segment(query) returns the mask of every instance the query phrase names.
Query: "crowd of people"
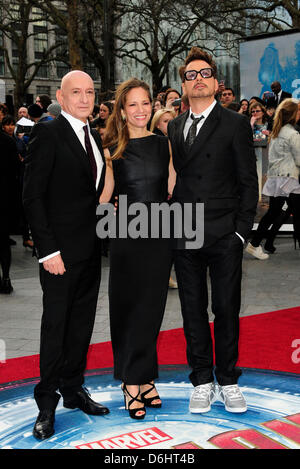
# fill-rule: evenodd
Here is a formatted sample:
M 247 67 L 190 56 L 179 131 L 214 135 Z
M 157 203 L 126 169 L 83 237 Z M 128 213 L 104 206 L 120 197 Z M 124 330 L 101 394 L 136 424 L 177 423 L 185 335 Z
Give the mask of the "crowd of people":
M 61 396 L 65 408 L 78 408 L 89 415 L 106 415 L 110 409 L 94 401 L 83 386 L 87 351 L 92 332 L 101 277 L 101 243 L 96 234 L 96 205 L 107 203 L 125 194 L 131 203 L 139 202 L 147 206 L 167 201 L 182 204 L 204 202 L 204 238 L 202 248 L 190 249 L 181 238 L 173 244 L 164 237 L 111 237 L 110 245 L 109 307 L 115 378 L 122 381 L 125 408 L 133 419 L 145 419 L 146 407 L 160 408 L 162 404 L 154 382 L 158 375 L 156 343 L 164 312 L 172 262 L 176 270 L 187 348 L 187 359 L 192 370 L 190 380 L 194 388 L 189 405 L 190 413 L 208 412 L 219 397 L 228 412 L 247 412 L 247 403 L 237 384 L 241 371 L 237 366 L 243 247 L 251 232 L 257 207 L 258 185 L 256 161 L 253 142 L 269 145 L 269 166 L 268 179 L 263 190 L 270 198 L 270 209 L 261 221 L 256 234 L 245 249 L 260 260 L 266 258 L 260 244 L 270 225 L 276 224 L 284 200 L 293 216 L 295 239 L 299 240 L 299 198 L 300 136 L 295 126 L 299 118 L 298 103 L 281 90 L 280 84 L 272 83 L 262 99 L 256 97 L 236 103 L 234 90 L 217 81 L 217 67 L 212 56 L 194 46 L 179 71 L 182 82 L 182 92 L 165 86 L 152 101 L 149 86 L 139 79 L 128 79 L 117 88 L 114 100 L 94 106 L 94 85 L 90 76 L 81 71 L 70 72 L 63 78 L 54 103 L 47 96 L 38 96 L 34 105 L 18 109 L 17 123 L 1 105 L 1 199 L 4 222 L 1 226 L 2 293 L 11 293 L 12 287 L 9 276 L 11 253 L 11 214 L 15 215 L 9 194 L 18 194 L 15 205 L 20 207 L 23 192 L 22 232 L 24 247 L 34 250 L 39 262 L 43 302 L 40 357 L 40 380 L 33 393 L 40 411 L 33 430 L 37 439 L 49 438 L 54 432 L 55 409 Z M 208 301 L 207 270 L 210 274 L 214 326 L 215 354 L 207 315 Z M 192 223 L 197 225 L 196 211 L 192 210 Z M 276 250 L 269 239 L 270 252 Z
M 14 290 L 9 275 L 11 259 L 11 245 L 15 245 L 15 240 L 11 238 L 11 233 L 21 233 L 23 238 L 23 247 L 29 249 L 34 249 L 22 202 L 22 192 L 24 169 L 24 161 L 27 146 L 32 126 L 28 123 L 21 125 L 17 124 L 23 118 L 32 121 L 32 125 L 41 122 L 54 119 L 60 115 L 61 107 L 58 102 L 52 100 L 46 95 L 36 96 L 35 103 L 28 106 L 21 106 L 17 111 L 16 116 L 10 115 L 6 104 L 0 104 L 1 140 L 1 191 L 2 195 L 1 199 L 3 222 L 0 232 L 0 261 L 2 269 L 2 277 L 0 285 L 0 292 L 8 294 Z M 216 93 L 216 98 L 223 107 L 247 116 L 250 121 L 253 132 L 253 138 L 257 153 L 268 144 L 272 131 L 276 110 L 283 101 L 292 95 L 282 90 L 279 82 L 270 83 L 270 91 L 264 93 L 263 97 L 253 96 L 248 99 L 244 98 L 237 102 L 234 90 L 226 86 L 222 80 Z M 268 185 L 262 193 L 270 198 L 270 210 L 263 219 L 258 229 L 258 233 L 246 247 L 246 251 L 258 259 L 263 260 L 268 259 L 270 253 L 275 253 L 274 241 L 282 224 L 292 216 L 292 220 L 297 224 L 296 206 L 289 203 L 294 197 L 288 198 L 289 193 L 282 191 L 276 193 L 276 199 L 270 190 Z M 166 86 L 153 98 L 151 119 L 148 124 L 148 129 L 153 133 L 167 137 L 167 130 L 169 121 L 189 110 L 189 103 L 186 96 L 175 89 Z M 114 100 L 106 100 L 95 106 L 89 118 L 90 128 L 95 128 L 103 141 L 108 118 L 113 113 Z M 300 241 L 298 226 L 294 231 L 295 248 Z M 293 127 L 300 131 L 299 121 L 300 117 L 300 112 L 294 120 Z M 170 277 L 169 288 L 177 288 L 177 282 Z M 292 194 L 298 193 L 298 187 L 292 187 Z M 264 251 L 260 244 L 265 239 Z M 277 207 L 274 211 L 274 202 Z

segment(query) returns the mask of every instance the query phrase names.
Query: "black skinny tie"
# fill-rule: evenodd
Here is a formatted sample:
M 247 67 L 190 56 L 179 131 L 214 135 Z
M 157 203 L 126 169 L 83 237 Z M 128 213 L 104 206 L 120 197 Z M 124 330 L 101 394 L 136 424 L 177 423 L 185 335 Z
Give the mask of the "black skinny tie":
M 91 165 L 93 176 L 95 182 L 96 184 L 97 176 L 97 166 L 93 150 L 89 136 L 87 125 L 86 124 L 83 128 L 85 135 L 85 145 L 87 154 Z
M 196 137 L 197 131 L 197 125 L 204 117 L 203 115 L 196 119 L 192 113 L 191 116 L 190 116 L 193 121 L 189 129 L 186 139 L 186 143 L 189 149 L 192 146 Z

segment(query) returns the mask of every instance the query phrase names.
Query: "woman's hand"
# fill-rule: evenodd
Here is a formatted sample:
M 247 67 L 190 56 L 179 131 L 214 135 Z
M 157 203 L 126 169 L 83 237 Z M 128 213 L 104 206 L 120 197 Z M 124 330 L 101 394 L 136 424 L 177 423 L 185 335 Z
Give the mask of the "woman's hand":
M 106 159 L 106 168 L 105 181 L 104 188 L 101 194 L 99 199 L 99 203 L 102 204 L 109 203 L 113 194 L 115 184 L 114 180 L 114 176 L 113 172 L 112 163 L 110 159 L 110 154 L 107 148 L 104 151 L 104 155 Z
M 169 143 L 169 148 L 170 156 L 169 169 L 168 188 L 168 200 L 171 199 L 176 182 L 176 172 L 173 165 L 172 156 L 172 150 L 170 142 Z
M 258 119 L 258 116 L 252 116 L 250 120 L 250 126 L 251 124 L 252 128 Z

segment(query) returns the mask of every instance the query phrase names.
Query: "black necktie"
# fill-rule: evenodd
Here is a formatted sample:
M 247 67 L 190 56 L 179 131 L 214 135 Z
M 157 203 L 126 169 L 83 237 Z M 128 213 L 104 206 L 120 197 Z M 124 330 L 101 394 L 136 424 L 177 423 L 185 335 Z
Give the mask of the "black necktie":
M 89 136 L 89 133 L 87 125 L 86 124 L 83 128 L 85 135 L 85 144 L 87 155 L 88 155 L 92 170 L 93 176 L 95 182 L 96 184 L 97 176 L 97 166 L 93 150 Z
M 196 119 L 192 113 L 191 116 L 190 116 L 193 121 L 189 129 L 186 139 L 186 143 L 189 149 L 192 146 L 196 137 L 197 131 L 197 125 L 204 117 L 203 115 Z

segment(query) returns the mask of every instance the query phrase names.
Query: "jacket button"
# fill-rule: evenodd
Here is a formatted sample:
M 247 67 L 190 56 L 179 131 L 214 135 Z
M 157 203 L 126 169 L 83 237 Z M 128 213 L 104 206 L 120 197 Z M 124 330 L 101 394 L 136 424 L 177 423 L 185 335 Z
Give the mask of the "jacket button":
M 209 158 L 211 157 L 211 154 L 206 154 L 206 157 Z
M 198 175 L 198 179 L 201 180 L 202 178 L 202 176 L 200 175 Z

